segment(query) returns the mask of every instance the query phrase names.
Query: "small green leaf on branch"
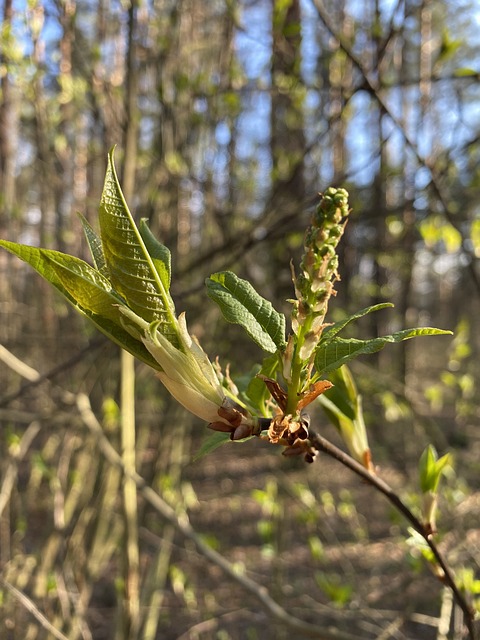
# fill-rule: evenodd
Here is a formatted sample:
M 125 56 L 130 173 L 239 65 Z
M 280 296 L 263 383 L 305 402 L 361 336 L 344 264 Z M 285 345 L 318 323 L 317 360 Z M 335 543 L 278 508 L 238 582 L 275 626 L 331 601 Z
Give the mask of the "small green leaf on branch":
M 326 344 L 329 342 L 350 323 L 365 316 L 365 315 L 387 308 L 391 308 L 395 306 L 391 303 L 385 302 L 365 308 L 324 329 L 321 339 L 321 344 Z
M 220 308 L 225 319 L 229 322 L 241 325 L 252 339 L 263 349 L 271 354 L 285 347 L 285 316 L 274 309 L 271 303 L 259 295 L 250 283 L 231 272 L 227 271 L 213 274 L 206 281 L 207 292 L 210 298 L 216 302 Z
M 414 328 L 401 331 L 385 336 L 368 340 L 346 339 L 336 337 L 325 344 L 321 343 L 318 347 L 315 354 L 315 365 L 319 376 L 323 376 L 332 371 L 337 369 L 344 364 L 361 355 L 374 353 L 379 351 L 384 348 L 386 344 L 399 342 L 416 337 L 431 335 L 451 335 L 453 332 L 438 329 L 424 327 L 426 328 Z
M 435 448 L 429 444 L 422 454 L 419 463 L 420 486 L 423 493 L 431 492 L 436 494 L 438 491 L 438 487 L 441 476 L 446 470 L 447 466 L 451 465 L 451 454 L 448 453 L 439 458 Z

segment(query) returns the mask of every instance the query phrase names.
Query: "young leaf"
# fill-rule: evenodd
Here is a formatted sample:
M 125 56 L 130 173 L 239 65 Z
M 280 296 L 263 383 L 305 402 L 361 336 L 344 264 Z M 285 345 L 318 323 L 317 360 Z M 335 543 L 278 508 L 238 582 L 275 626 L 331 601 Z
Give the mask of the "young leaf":
M 344 366 L 332 373 L 330 379 L 334 386 L 318 398 L 319 402 L 332 423 L 340 433 L 351 455 L 368 469 L 373 470 L 366 428 L 363 416 L 362 401 L 348 367 Z
M 118 319 L 119 315 L 117 307 L 124 302 L 112 289 L 110 282 L 95 269 L 80 259 L 58 252 L 1 240 L 0 245 L 29 264 L 41 275 L 54 286 L 75 306 L 87 311 L 108 317 L 112 320 Z
M 350 371 L 346 365 L 344 365 L 330 374 L 329 379 L 334 386 L 326 391 L 318 400 L 323 406 L 323 401 L 327 399 L 332 402 L 341 413 L 351 420 L 355 420 L 356 410 L 356 403 L 358 392 L 352 378 Z
M 275 379 L 278 370 L 280 366 L 280 361 L 275 353 L 264 358 L 262 365 L 251 379 L 246 390 L 246 395 L 251 405 L 262 415 L 266 417 L 270 414 L 265 403 L 272 397 L 263 379 L 257 376 L 260 374 L 268 378 Z
M 199 449 L 193 457 L 194 463 L 212 452 L 216 449 L 225 444 L 231 441 L 230 434 L 216 431 L 207 436 L 203 441 Z
M 40 250 L 43 254 L 45 262 L 50 264 L 61 284 L 77 305 L 86 311 L 96 314 L 120 324 L 119 305 L 125 304 L 121 297 L 112 290 L 110 282 L 99 272 L 83 261 L 75 257 L 45 250 Z
M 394 307 L 393 303 L 386 303 L 382 303 L 365 308 L 350 316 L 349 316 L 325 329 L 322 334 L 321 343 L 325 344 L 329 342 L 342 330 L 349 324 L 354 321 L 363 317 L 368 314 L 386 308 Z
M 285 347 L 285 316 L 274 309 L 270 302 L 260 296 L 249 282 L 238 277 L 233 273 L 228 271 L 216 273 L 206 280 L 207 293 L 219 306 L 225 319 L 229 322 L 241 325 L 258 345 L 267 352 L 272 353 Z
M 103 251 L 101 239 L 83 215 L 78 212 L 77 215 L 79 216 L 91 253 L 95 268 L 104 276 L 108 278 L 108 271 Z
M 151 234 L 145 231 L 146 225 L 143 230 L 144 238 L 138 230 L 126 203 L 119 184 L 114 164 L 112 150 L 109 154 L 106 174 L 99 212 L 99 219 L 103 249 L 110 279 L 113 286 L 125 299 L 129 307 L 148 322 L 159 320 L 159 331 L 173 344 L 178 344 L 173 303 L 168 291 L 170 264 L 165 264 L 161 269 L 159 263 L 167 257 L 158 248 L 159 243 L 153 242 Z M 153 258 L 147 248 L 146 243 L 154 253 Z
M 159 366 L 142 343 L 134 339 L 122 326 L 119 308 L 124 304 L 122 300 L 112 289 L 110 284 L 96 269 L 79 259 L 56 251 L 41 249 L 4 240 L 0 240 L 0 245 L 30 265 L 62 294 L 75 308 L 79 312 L 90 319 L 103 333 L 117 344 L 131 353 L 136 357 L 155 369 L 160 370 Z
M 315 357 L 315 366 L 317 370 L 317 375 L 324 375 L 338 368 L 349 361 L 363 354 L 371 354 L 383 349 L 386 344 L 399 342 L 419 336 L 434 335 L 451 335 L 452 332 L 438 329 L 425 327 L 426 328 L 414 328 L 401 331 L 385 336 L 368 340 L 347 339 L 335 338 L 326 344 L 321 343 L 317 349 Z
M 420 486 L 423 493 L 429 493 L 427 492 L 437 493 L 440 478 L 445 469 L 446 466 L 451 463 L 451 456 L 447 453 L 439 459 L 435 448 L 429 444 L 422 454 L 419 463 Z
M 152 233 L 147 224 L 146 219 L 141 219 L 139 229 L 141 236 L 150 255 L 153 263 L 162 282 L 167 292 L 169 291 L 171 282 L 171 254 L 168 248 L 159 242 Z

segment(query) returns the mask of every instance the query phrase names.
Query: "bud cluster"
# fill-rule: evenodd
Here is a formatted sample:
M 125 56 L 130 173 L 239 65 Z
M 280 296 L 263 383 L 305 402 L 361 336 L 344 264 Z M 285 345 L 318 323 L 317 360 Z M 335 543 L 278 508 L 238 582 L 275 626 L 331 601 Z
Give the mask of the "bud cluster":
M 302 359 L 307 359 L 313 351 L 322 332 L 324 319 L 327 311 L 329 298 L 335 294 L 334 283 L 339 279 L 338 270 L 338 259 L 336 248 L 345 228 L 348 212 L 348 194 L 346 190 L 329 187 L 323 195 L 305 235 L 304 246 L 305 250 L 300 267 L 301 271 L 294 279 L 296 299 L 292 313 L 292 327 L 295 335 L 299 336 L 300 331 L 303 330 Z

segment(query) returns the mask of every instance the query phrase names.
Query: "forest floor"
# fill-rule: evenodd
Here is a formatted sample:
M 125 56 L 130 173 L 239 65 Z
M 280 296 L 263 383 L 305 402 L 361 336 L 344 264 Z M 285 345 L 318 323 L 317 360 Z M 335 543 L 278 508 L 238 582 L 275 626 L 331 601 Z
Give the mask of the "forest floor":
M 255 439 L 244 444 L 230 444 L 187 466 L 185 475 L 196 496 L 196 503 L 190 511 L 190 520 L 197 532 L 241 571 L 267 589 L 270 594 L 290 615 L 324 629 L 330 627 L 364 638 L 410 640 L 443 638 L 438 629 L 440 616 L 455 638 L 460 638 L 461 614 L 451 609 L 450 595 L 414 549 L 405 542 L 408 537 L 407 525 L 384 498 L 335 461 L 320 455 L 312 465 L 282 457 L 280 451 Z M 160 638 L 164 640 L 270 640 L 306 637 L 273 620 L 258 600 L 197 552 L 193 545 L 176 535 L 173 542 L 172 562 L 175 567 L 164 592 Z M 440 546 L 454 566 L 478 564 L 480 557 L 480 533 L 478 529 L 480 493 L 465 494 L 457 487 L 449 492 L 440 520 Z M 386 466 L 379 469 L 381 476 L 414 506 L 415 479 Z M 92 612 L 98 623 L 94 640 L 109 640 L 108 611 L 102 606 L 101 600 L 92 603 Z M 148 561 L 148 548 L 162 542 L 147 535 L 144 561 Z M 476 453 L 469 451 L 468 458 L 473 459 Z

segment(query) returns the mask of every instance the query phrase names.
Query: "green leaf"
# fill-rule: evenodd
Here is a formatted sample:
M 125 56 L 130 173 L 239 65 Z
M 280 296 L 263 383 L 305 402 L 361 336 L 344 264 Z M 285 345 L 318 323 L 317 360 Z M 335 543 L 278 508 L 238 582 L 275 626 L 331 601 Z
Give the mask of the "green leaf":
M 238 277 L 233 273 L 229 271 L 216 273 L 206 280 L 207 292 L 210 298 L 218 304 L 225 319 L 229 322 L 241 325 L 258 345 L 267 352 L 272 353 L 285 347 L 285 316 L 274 309 L 271 303 L 260 296 L 249 282 Z
M 472 221 L 471 225 L 470 234 L 470 238 L 473 244 L 475 255 L 476 257 L 480 257 L 480 218 L 477 218 Z
M 350 316 L 349 316 L 325 329 L 322 335 L 321 344 L 325 344 L 329 342 L 342 330 L 349 324 L 354 321 L 361 318 L 370 313 L 386 308 L 390 308 L 395 306 L 391 303 L 386 302 L 371 306 L 363 309 Z
M 362 464 L 368 463 L 369 455 L 368 437 L 364 420 L 361 397 L 358 393 L 354 380 L 347 366 L 343 366 L 328 377 L 334 385 L 318 398 L 320 405 L 332 423 L 340 433 L 351 455 Z
M 193 461 L 196 461 L 204 457 L 212 452 L 216 449 L 230 441 L 231 443 L 230 434 L 228 433 L 219 432 L 215 431 L 209 435 L 204 439 L 202 444 L 197 452 L 193 457 Z
M 73 305 L 81 308 L 82 310 L 101 315 L 112 320 L 119 319 L 118 305 L 123 303 L 122 299 L 113 291 L 110 282 L 98 271 L 80 259 L 56 251 L 43 249 L 1 240 L 0 244 L 5 248 L 29 264 L 41 275 L 61 292 Z
M 330 373 L 329 380 L 334 386 L 321 395 L 318 399 L 323 406 L 323 399 L 327 399 L 333 403 L 339 411 L 341 411 L 349 420 L 354 420 L 356 416 L 356 403 L 358 392 L 348 367 L 345 365 Z
M 169 291 L 171 282 L 171 254 L 168 248 L 159 242 L 152 233 L 147 224 L 147 219 L 141 219 L 139 229 L 141 236 L 150 255 L 157 272 L 167 292 Z
M 121 298 L 113 291 L 109 282 L 95 269 L 80 259 L 55 251 L 38 248 L 7 241 L 0 239 L 0 245 L 30 265 L 62 294 L 76 310 L 93 322 L 99 330 L 121 347 L 125 349 L 150 366 L 158 370 L 159 366 L 142 343 L 131 336 L 123 327 L 119 308 L 124 304 Z
M 344 438 L 345 440 L 352 436 L 354 432 L 354 416 L 350 415 L 350 410 L 344 411 L 344 407 L 340 407 L 337 401 L 338 397 L 334 398 L 327 397 L 325 393 L 318 397 L 318 402 L 321 404 L 322 408 L 330 421 Z
M 420 486 L 423 493 L 431 492 L 432 493 L 437 493 L 440 478 L 445 469 L 451 462 L 451 456 L 447 453 L 439 459 L 436 450 L 432 445 L 428 445 L 420 457 L 419 466 Z
M 65 290 L 75 302 L 75 305 L 88 312 L 96 314 L 120 324 L 118 307 L 125 303 L 112 289 L 109 281 L 96 270 L 86 263 L 75 257 L 47 250 L 41 250 L 46 265 L 48 262 Z
M 476 70 L 472 68 L 468 67 L 462 67 L 455 70 L 454 71 L 454 76 L 457 77 L 475 77 L 475 78 L 479 76 L 479 72 Z
M 432 328 L 427 327 L 407 329 L 385 336 L 368 340 L 347 339 L 335 338 L 326 344 L 320 343 L 315 355 L 315 365 L 318 376 L 323 376 L 330 372 L 338 368 L 349 361 L 361 355 L 374 353 L 383 349 L 386 344 L 399 342 L 419 336 L 434 335 L 451 335 L 453 332 Z
M 272 397 L 264 381 L 257 376 L 260 374 L 272 379 L 276 379 L 276 374 L 280 365 L 280 360 L 275 353 L 264 358 L 261 368 L 257 364 L 257 369 L 251 378 L 246 390 L 246 395 L 252 407 L 265 417 L 269 417 L 269 412 L 266 405 L 267 401 Z
M 159 331 L 173 344 L 178 345 L 173 302 L 168 291 L 170 265 L 166 264 L 161 269 L 159 264 L 162 260 L 159 243 L 152 241 L 151 233 L 146 231 L 146 224 L 143 228 L 144 238 L 137 228 L 123 196 L 118 180 L 114 164 L 112 150 L 109 155 L 106 176 L 99 211 L 99 219 L 103 249 L 111 283 L 116 291 L 124 297 L 129 307 L 139 316 L 149 322 L 159 320 Z M 153 258 L 147 248 L 147 244 L 154 253 Z
M 81 222 L 91 253 L 95 268 L 106 277 L 108 277 L 108 271 L 103 251 L 101 239 L 86 219 L 81 213 L 77 212 Z

